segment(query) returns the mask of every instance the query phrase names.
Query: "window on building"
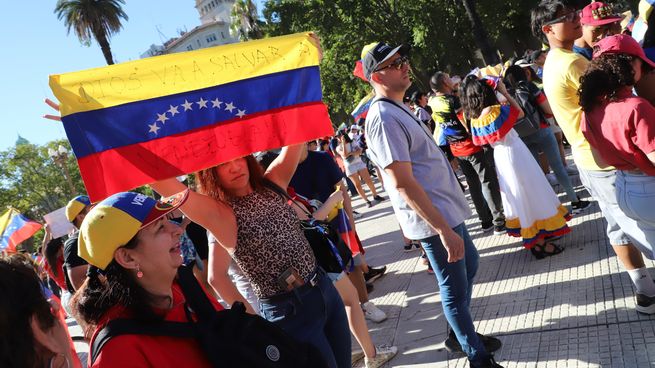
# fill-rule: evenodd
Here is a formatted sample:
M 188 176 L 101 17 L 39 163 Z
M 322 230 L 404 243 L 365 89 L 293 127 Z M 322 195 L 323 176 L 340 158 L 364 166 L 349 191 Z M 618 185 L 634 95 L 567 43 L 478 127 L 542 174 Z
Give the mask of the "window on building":
M 206 39 L 207 43 L 210 43 L 217 40 L 217 39 L 216 35 L 212 33 L 213 34 L 208 35 Z
M 192 45 L 187 45 L 186 49 L 189 51 L 192 51 L 193 49 Z

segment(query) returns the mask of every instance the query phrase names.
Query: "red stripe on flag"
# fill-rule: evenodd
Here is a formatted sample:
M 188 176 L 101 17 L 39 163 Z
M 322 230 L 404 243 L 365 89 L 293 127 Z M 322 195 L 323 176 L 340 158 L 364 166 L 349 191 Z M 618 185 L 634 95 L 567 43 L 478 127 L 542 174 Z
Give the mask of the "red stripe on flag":
M 303 142 L 320 137 L 334 135 L 333 130 L 326 107 L 322 102 L 299 105 L 289 108 L 268 111 L 262 114 L 247 115 L 242 118 L 159 139 L 105 151 L 81 158 L 78 162 L 88 195 L 93 202 L 103 199 L 112 194 L 164 179 L 198 171 L 251 153 Z
M 11 235 L 8 239 L 8 245 L 5 251 L 10 252 L 16 252 L 16 246 L 24 241 L 28 239 L 38 231 L 42 226 L 41 224 L 33 221 L 29 221 L 24 225 L 11 234 Z

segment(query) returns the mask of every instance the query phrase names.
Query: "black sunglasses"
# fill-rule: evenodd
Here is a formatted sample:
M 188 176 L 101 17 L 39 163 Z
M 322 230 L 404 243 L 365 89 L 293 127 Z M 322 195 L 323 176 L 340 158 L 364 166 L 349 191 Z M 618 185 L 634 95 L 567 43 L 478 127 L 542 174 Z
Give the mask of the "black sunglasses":
M 408 65 L 410 61 L 408 57 L 407 56 L 404 56 L 400 57 L 390 64 L 384 67 L 374 70 L 374 72 L 378 72 L 388 68 L 395 68 L 396 70 L 400 70 L 404 65 Z
M 552 25 L 558 23 L 566 22 L 570 23 L 575 21 L 575 20 L 580 18 L 580 13 L 582 13 L 578 10 L 574 10 L 574 11 L 568 13 L 564 15 L 552 20 L 548 22 L 545 22 L 544 25 Z

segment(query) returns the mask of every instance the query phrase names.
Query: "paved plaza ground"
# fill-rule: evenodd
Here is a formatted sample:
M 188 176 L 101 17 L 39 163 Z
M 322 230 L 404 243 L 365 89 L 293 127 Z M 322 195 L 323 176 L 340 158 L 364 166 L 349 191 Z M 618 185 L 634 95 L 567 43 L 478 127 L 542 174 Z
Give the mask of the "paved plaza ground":
M 465 222 L 480 254 L 480 265 L 474 289 L 471 307 L 474 321 L 479 333 L 496 335 L 504 345 L 495 355 L 498 362 L 507 367 L 655 367 L 655 317 L 636 313 L 633 286 L 606 239 L 604 222 L 597 203 L 569 222 L 572 232 L 557 242 L 567 248 L 562 254 L 537 261 L 521 244 L 518 238 L 482 234 L 476 214 Z M 371 300 L 387 313 L 389 319 L 379 324 L 368 322 L 375 344 L 390 344 L 398 346 L 399 354 L 386 366 L 391 367 L 469 367 L 464 355 L 448 354 L 443 345 L 447 332 L 435 276 L 427 274 L 427 267 L 421 263 L 419 251 L 404 253 L 401 233 L 388 200 L 369 209 L 360 200 L 355 200 L 356 210 L 365 215 L 357 221 L 357 229 L 367 251 L 366 258 L 371 265 L 388 265 L 387 274 L 376 282 Z M 582 199 L 591 199 L 575 175 L 573 182 Z M 647 261 L 647 265 L 655 277 L 655 262 Z
M 596 202 L 589 209 L 569 222 L 573 232 L 558 242 L 567 248 L 562 254 L 538 261 L 522 247 L 518 239 L 507 236 L 483 235 L 475 215 L 465 222 L 480 254 L 480 266 L 473 293 L 472 314 L 479 333 L 497 335 L 504 345 L 496 354 L 497 361 L 507 367 L 655 367 L 655 318 L 636 313 L 632 285 L 606 239 L 605 224 Z M 446 335 L 446 321 L 443 315 L 435 276 L 428 274 L 419 257 L 420 251 L 405 253 L 401 234 L 389 200 L 367 209 L 361 199 L 355 199 L 355 208 L 365 216 L 357 221 L 357 230 L 366 247 L 368 262 L 373 265 L 388 265 L 387 274 L 376 282 L 370 299 L 388 314 L 389 319 L 379 324 L 369 323 L 374 343 L 398 345 L 399 353 L 386 367 L 469 367 L 463 355 L 449 354 L 442 345 Z M 579 195 L 588 199 L 588 195 L 580 185 L 578 178 L 574 177 Z M 654 263 L 648 260 L 647 264 L 655 277 Z M 79 328 L 71 327 L 72 334 L 80 336 Z M 81 352 L 89 349 L 83 344 L 76 344 Z M 362 360 L 356 366 L 364 366 Z

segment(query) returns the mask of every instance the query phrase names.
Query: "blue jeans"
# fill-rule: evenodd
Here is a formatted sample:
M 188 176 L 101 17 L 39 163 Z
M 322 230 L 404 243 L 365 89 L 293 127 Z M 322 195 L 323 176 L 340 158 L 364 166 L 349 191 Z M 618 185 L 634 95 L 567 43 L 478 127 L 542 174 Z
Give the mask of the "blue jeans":
M 525 137 L 521 138 L 532 154 L 537 162 L 539 164 L 538 154 L 540 149 L 546 156 L 547 160 L 555 175 L 558 181 L 563 187 L 567 194 L 569 201 L 576 202 L 579 200 L 566 170 L 562 162 L 557 141 L 551 129 L 541 128 L 537 132 Z
M 330 368 L 349 368 L 351 364 L 351 337 L 344 305 L 340 296 L 327 275 L 323 275 L 317 285 L 297 293 L 290 293 L 288 298 L 272 302 L 262 299 L 260 306 L 260 314 L 266 319 L 278 325 L 286 332 L 300 342 L 308 342 L 320 350 Z
M 475 331 L 469 308 L 471 299 L 474 278 L 478 268 L 479 255 L 463 223 L 452 229 L 464 240 L 465 255 L 463 259 L 453 263 L 448 263 L 448 254 L 439 236 L 434 236 L 421 240 L 421 244 L 434 270 L 439 286 L 444 314 L 463 350 L 471 361 L 479 361 L 489 356 Z

